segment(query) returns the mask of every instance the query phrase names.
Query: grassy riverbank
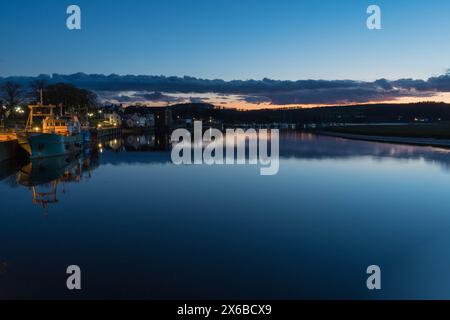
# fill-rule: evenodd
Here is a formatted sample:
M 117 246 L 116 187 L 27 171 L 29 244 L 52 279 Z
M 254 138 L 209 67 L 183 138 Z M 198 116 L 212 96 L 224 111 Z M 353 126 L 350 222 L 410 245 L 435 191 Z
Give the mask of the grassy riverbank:
M 445 139 L 450 139 L 450 123 L 441 123 L 437 124 L 417 124 L 395 125 L 366 125 L 334 127 L 323 129 L 326 132 L 357 135 L 378 136 L 387 137 L 422 138 Z

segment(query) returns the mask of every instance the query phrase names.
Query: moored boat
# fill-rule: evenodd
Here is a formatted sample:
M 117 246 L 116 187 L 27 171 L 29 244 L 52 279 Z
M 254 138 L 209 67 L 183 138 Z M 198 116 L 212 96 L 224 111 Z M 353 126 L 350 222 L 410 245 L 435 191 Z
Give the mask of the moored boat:
M 81 129 L 81 125 L 77 117 L 55 117 L 53 110 L 57 107 L 55 106 L 33 105 L 35 106 L 29 106 L 30 112 L 25 132 L 21 133 L 17 133 L 19 144 L 28 154 L 31 159 L 36 159 L 50 157 L 61 156 L 75 153 L 81 151 L 83 143 L 83 133 Z M 35 118 L 43 118 L 42 124 L 35 124 Z

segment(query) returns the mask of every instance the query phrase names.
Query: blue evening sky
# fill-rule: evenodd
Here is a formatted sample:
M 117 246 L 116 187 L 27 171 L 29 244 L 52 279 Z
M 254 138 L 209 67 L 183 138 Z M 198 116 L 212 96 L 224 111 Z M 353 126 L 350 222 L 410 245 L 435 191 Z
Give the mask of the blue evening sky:
M 17 75 L 36 75 L 42 73 L 100 73 L 170 75 L 230 79 L 260 79 L 264 77 L 289 80 L 306 79 L 339 79 L 372 80 L 379 78 L 395 79 L 404 77 L 423 78 L 444 73 L 450 66 L 450 0 L 392 0 L 388 1 L 340 0 L 101 0 L 11 0 L 0 0 L 0 76 Z M 382 30 L 372 32 L 366 28 L 366 10 L 369 4 L 378 4 L 382 10 Z M 82 31 L 69 31 L 66 27 L 66 7 L 71 4 L 78 4 L 82 11 Z

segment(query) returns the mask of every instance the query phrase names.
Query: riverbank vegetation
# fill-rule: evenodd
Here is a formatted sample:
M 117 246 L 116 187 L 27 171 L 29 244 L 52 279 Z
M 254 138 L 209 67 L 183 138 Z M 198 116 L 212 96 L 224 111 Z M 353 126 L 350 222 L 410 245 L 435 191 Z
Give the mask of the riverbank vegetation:
M 69 84 L 61 83 L 47 85 L 44 80 L 35 80 L 24 87 L 17 83 L 11 82 L 7 82 L 0 85 L 0 126 L 7 128 L 24 128 L 28 114 L 28 110 L 27 105 L 40 103 L 42 98 L 43 105 L 54 105 L 59 107 L 57 111 L 63 114 L 72 113 L 82 114 L 86 115 L 92 111 L 98 111 L 97 96 L 89 90 L 81 89 Z
M 434 123 L 450 121 L 450 104 L 429 102 L 406 104 L 379 104 L 309 108 L 297 108 L 252 110 L 246 111 L 220 107 L 216 107 L 210 104 L 200 103 L 181 104 L 172 106 L 172 112 L 175 116 L 186 117 L 194 117 L 198 119 L 208 119 L 209 117 L 226 122 L 237 123 L 262 123 L 285 122 L 299 124 L 357 124 L 392 123 L 396 124 L 409 123 Z
M 416 124 L 394 125 L 364 125 L 350 126 L 330 127 L 323 129 L 326 132 L 360 135 L 374 136 L 397 137 L 425 138 L 446 139 L 450 139 L 450 123 L 434 123 L 432 124 Z

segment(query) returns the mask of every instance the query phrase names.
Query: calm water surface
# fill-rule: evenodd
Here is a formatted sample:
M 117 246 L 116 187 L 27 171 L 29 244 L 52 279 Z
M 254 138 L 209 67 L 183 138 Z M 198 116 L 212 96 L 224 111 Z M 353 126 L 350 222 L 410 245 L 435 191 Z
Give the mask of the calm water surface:
M 25 163 L 2 163 L 0 167 L 0 298 L 147 298 L 151 299 L 226 298 L 262 299 L 333 298 L 383 299 L 390 298 L 450 298 L 450 152 L 440 149 L 347 140 L 299 133 L 282 134 L 280 173 L 275 176 L 260 176 L 258 166 L 173 166 L 170 160 L 170 153 L 159 137 L 126 137 L 110 141 L 74 160 L 54 159 L 31 165 Z M 69 292 L 66 288 L 66 266 L 77 264 L 82 268 L 82 292 Z M 371 292 L 366 289 L 366 267 L 374 263 L 382 268 L 382 291 Z

